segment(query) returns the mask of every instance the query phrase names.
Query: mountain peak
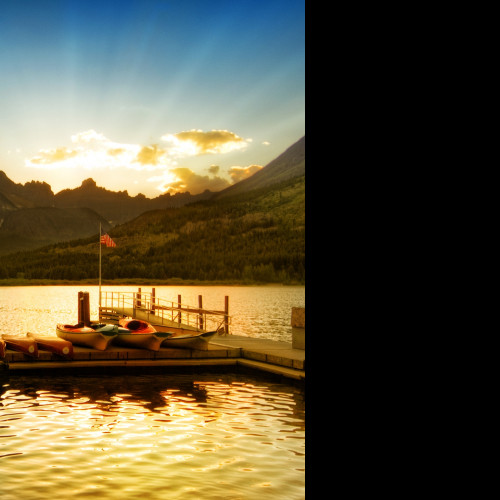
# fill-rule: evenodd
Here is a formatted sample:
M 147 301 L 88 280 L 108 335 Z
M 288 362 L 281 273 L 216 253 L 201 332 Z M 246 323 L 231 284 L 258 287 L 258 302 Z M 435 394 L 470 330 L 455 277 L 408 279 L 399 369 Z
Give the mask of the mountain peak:
M 11 187 L 11 186 L 15 185 L 15 183 L 7 177 L 6 173 L 2 170 L 0 170 L 0 186 L 7 186 Z
M 85 179 L 87 180 L 82 181 L 81 187 L 84 188 L 96 188 L 97 186 L 96 181 L 91 178 Z

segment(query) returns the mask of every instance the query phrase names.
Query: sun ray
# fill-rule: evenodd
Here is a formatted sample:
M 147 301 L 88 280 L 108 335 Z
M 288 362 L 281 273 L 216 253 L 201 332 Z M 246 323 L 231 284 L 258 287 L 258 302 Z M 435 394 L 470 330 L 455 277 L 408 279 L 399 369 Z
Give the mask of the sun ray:
M 154 197 L 158 191 L 150 178 L 165 173 L 164 187 L 173 168 L 189 168 L 197 183 L 206 177 L 207 186 L 231 181 L 230 168 L 266 164 L 305 134 L 305 79 L 304 2 L 297 0 L 224 1 L 208 3 L 197 0 L 170 2 L 155 0 L 123 2 L 118 9 L 114 3 L 77 0 L 70 2 L 30 2 L 3 2 L 0 8 L 0 46 L 7 49 L 0 51 L 0 105 L 2 116 L 0 127 L 0 169 L 16 182 L 26 182 L 33 179 L 50 182 L 55 189 L 77 185 L 91 173 L 107 185 L 115 185 L 121 178 L 124 189 L 133 172 L 134 189 Z M 219 165 L 219 174 L 206 173 L 212 164 Z M 219 140 L 226 132 L 233 135 L 232 140 Z M 11 153 L 20 148 L 24 154 Z

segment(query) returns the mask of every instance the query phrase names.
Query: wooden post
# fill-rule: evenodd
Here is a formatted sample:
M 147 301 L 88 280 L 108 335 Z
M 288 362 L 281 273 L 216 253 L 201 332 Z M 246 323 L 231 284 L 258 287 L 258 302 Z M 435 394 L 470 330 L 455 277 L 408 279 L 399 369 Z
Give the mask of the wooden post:
M 178 295 L 178 323 L 180 324 L 182 322 L 181 319 L 182 314 L 181 311 L 181 295 Z
M 227 296 L 225 296 L 225 308 L 224 327 L 224 333 L 227 334 L 229 333 L 229 297 Z
M 89 326 L 91 322 L 90 319 L 90 311 L 89 292 L 78 292 L 78 323 L 82 323 L 86 326 Z
M 199 329 L 203 330 L 203 322 L 202 303 L 202 295 L 199 295 L 198 298 L 200 312 L 199 315 Z
M 84 292 L 84 322 L 85 326 L 90 326 L 91 321 L 90 320 L 90 307 L 89 292 Z
M 83 318 L 82 314 L 83 308 L 83 292 L 79 291 L 78 294 L 78 319 L 77 323 L 83 323 Z
M 292 307 L 291 325 L 292 327 L 292 349 L 298 349 L 305 350 L 305 307 Z
M 140 308 L 141 306 L 141 288 L 138 288 L 137 299 L 137 308 Z
M 152 308 L 151 313 L 154 314 L 155 314 L 155 288 L 152 288 L 151 300 L 152 304 Z

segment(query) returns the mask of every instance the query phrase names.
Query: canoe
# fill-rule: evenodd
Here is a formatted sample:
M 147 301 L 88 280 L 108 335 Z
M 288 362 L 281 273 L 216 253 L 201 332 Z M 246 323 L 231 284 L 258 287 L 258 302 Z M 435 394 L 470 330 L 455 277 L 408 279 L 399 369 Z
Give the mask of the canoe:
M 95 329 L 94 328 L 85 326 L 79 323 L 75 325 L 69 325 L 57 324 L 56 329 L 56 335 L 60 338 L 70 342 L 74 345 L 76 345 L 93 348 L 99 350 L 105 350 L 111 342 L 118 332 L 118 328 L 111 328 L 107 329 L 103 327 Z
M 73 344 L 70 342 L 61 338 L 47 335 L 34 334 L 29 332 L 28 331 L 27 336 L 34 339 L 37 344 L 38 350 L 48 351 L 56 354 L 63 357 L 67 358 L 72 359 L 73 355 Z
M 26 336 L 19 336 L 3 334 L 2 338 L 5 342 L 7 349 L 19 352 L 31 357 L 36 358 L 38 357 L 38 349 L 35 340 Z
M 162 342 L 162 347 L 180 348 L 189 349 L 207 350 L 209 341 L 217 332 L 217 330 L 208 332 L 183 329 L 167 329 L 171 335 Z
M 118 329 L 118 333 L 113 340 L 113 344 L 123 346 L 158 351 L 163 341 L 171 335 L 169 332 L 159 332 L 149 323 L 141 320 L 137 320 L 130 318 L 124 318 L 119 320 L 120 329 Z
M 5 342 L 3 339 L 0 339 L 0 358 L 4 358 L 5 356 L 5 351 L 6 347 Z

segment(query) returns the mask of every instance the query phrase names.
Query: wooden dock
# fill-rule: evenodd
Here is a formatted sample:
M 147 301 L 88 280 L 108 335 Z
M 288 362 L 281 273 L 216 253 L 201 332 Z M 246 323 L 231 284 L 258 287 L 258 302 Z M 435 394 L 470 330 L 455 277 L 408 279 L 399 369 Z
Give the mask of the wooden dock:
M 74 345 L 72 359 L 64 359 L 56 354 L 38 349 L 38 357 L 34 358 L 7 348 L 2 358 L 0 352 L 0 373 L 43 372 L 49 370 L 71 370 L 127 368 L 161 368 L 189 367 L 195 370 L 210 367 L 240 367 L 269 373 L 300 381 L 305 380 L 305 347 L 295 341 L 290 343 L 228 334 L 230 319 L 228 308 L 228 297 L 226 297 L 224 310 L 207 310 L 202 308 L 202 299 L 199 295 L 199 307 L 195 308 L 181 304 L 180 294 L 177 303 L 168 302 L 156 297 L 154 289 L 151 294 L 143 293 L 139 287 L 138 293 L 132 292 L 123 293 L 113 292 L 103 293 L 100 297 L 99 320 L 108 323 L 117 323 L 120 317 L 128 316 L 150 322 L 156 326 L 181 327 L 185 329 L 202 331 L 210 324 L 215 325 L 218 332 L 211 340 L 200 349 L 170 348 L 164 347 L 157 351 L 111 345 L 104 351 Z M 89 292 L 78 292 L 78 321 L 90 325 Z M 301 317 L 297 320 L 292 309 L 292 326 L 299 326 L 305 329 L 305 319 Z
M 4 360 L 0 358 L 0 371 L 7 373 L 25 373 L 44 372 L 48 370 L 70 370 L 83 371 L 87 369 L 139 368 L 148 367 L 164 368 L 173 367 L 187 367 L 196 370 L 206 367 L 232 367 L 236 370 L 240 367 L 273 374 L 300 381 L 305 381 L 305 350 L 293 349 L 291 343 L 275 341 L 231 335 L 217 335 L 209 342 L 207 350 L 162 348 L 158 351 L 150 351 L 143 349 L 135 349 L 111 345 L 104 351 L 75 346 L 73 359 L 67 360 L 49 352 L 39 350 L 37 360 L 24 354 L 6 349 Z
M 190 306 L 182 303 L 181 295 L 178 295 L 178 301 L 174 302 L 157 297 L 153 287 L 151 293 L 142 291 L 140 287 L 137 292 L 100 292 L 99 307 L 99 322 L 117 322 L 118 317 L 128 316 L 158 325 L 172 327 L 181 327 L 185 329 L 209 331 L 222 330 L 227 334 L 231 320 L 229 313 L 229 297 L 225 295 L 224 310 L 203 309 L 202 295 L 198 295 L 198 307 Z M 85 324 L 90 323 L 90 317 L 88 292 L 79 292 L 79 320 Z

